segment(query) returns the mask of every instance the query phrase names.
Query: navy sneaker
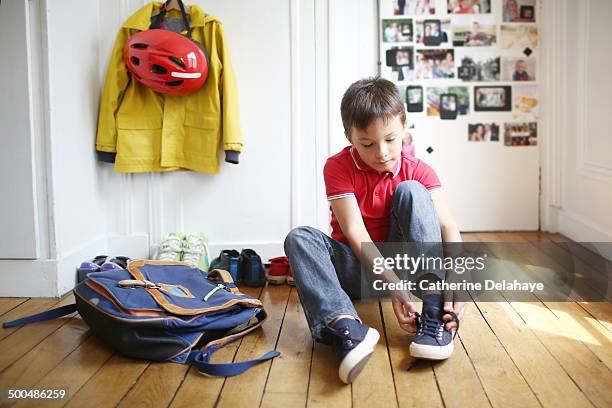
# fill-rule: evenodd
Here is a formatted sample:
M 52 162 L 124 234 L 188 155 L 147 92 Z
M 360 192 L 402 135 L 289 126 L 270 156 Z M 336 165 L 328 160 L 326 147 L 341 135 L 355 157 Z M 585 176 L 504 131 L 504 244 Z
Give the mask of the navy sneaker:
M 422 313 L 418 317 L 417 326 L 418 328 L 417 333 L 410 346 L 410 355 L 416 358 L 434 360 L 443 360 L 448 358 L 452 355 L 454 346 L 453 344 L 454 336 L 444 328 L 444 322 L 441 317 L 445 314 L 449 314 L 456 320 L 458 329 L 459 320 L 453 312 L 444 312 L 442 298 L 440 294 L 432 294 L 424 297 Z
M 212 261 L 209 268 L 210 272 L 214 269 L 219 269 L 228 271 L 237 286 L 242 282 L 240 282 L 239 267 L 239 259 L 240 255 L 237 250 L 222 250 L 219 256 Z
M 337 320 L 333 327 L 328 326 L 334 347 L 341 360 L 339 371 L 339 377 L 344 383 L 349 384 L 356 378 L 365 366 L 372 354 L 380 336 L 377 330 L 362 324 L 356 320 L 348 318 Z
M 259 287 L 264 286 L 266 282 L 266 278 L 263 264 L 259 255 L 253 249 L 243 249 L 239 258 L 239 274 L 241 282 L 250 287 Z

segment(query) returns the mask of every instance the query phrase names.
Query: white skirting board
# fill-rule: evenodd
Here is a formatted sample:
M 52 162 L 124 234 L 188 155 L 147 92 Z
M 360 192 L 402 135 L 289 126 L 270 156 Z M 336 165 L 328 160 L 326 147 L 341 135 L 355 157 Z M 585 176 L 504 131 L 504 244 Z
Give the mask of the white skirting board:
M 97 238 L 65 254 L 61 254 L 60 259 L 42 260 L 0 260 L 0 297 L 58 297 L 73 289 L 76 283 L 76 270 L 80 263 L 97 255 L 126 255 L 138 258 L 148 258 L 148 235 L 136 235 L 134 236 L 109 236 Z
M 144 259 L 151 258 L 155 248 L 149 248 L 149 237 L 143 234 L 132 236 L 118 236 L 100 237 L 68 253 L 62 255 L 60 260 L 0 260 L 0 297 L 58 297 L 72 290 L 76 283 L 76 269 L 80 263 L 97 255 L 129 256 L 135 259 Z M 284 255 L 283 242 L 220 242 L 209 244 L 210 260 L 217 256 L 222 249 L 235 249 L 240 252 L 243 248 L 249 248 L 255 250 L 261 257 L 264 264 L 270 258 Z

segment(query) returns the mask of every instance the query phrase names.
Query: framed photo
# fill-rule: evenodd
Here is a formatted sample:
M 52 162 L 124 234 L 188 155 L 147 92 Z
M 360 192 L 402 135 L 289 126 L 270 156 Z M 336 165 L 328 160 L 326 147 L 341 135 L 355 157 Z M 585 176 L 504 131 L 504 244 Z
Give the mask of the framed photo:
M 513 117 L 523 119 L 521 120 L 536 121 L 539 115 L 539 98 L 538 87 L 535 85 L 526 85 L 522 86 L 515 86 L 513 90 L 512 100 Z
M 454 53 L 454 49 L 421 49 L 416 51 L 416 62 L 414 75 L 414 79 L 452 78 L 455 78 Z
M 413 19 L 382 19 L 382 38 L 384 43 L 413 42 Z
M 474 86 L 474 111 L 511 111 L 512 93 L 512 88 L 509 86 Z
M 504 57 L 502 61 L 502 81 L 536 81 L 536 60 L 534 57 L 530 58 Z
M 533 6 L 528 6 L 524 5 L 520 7 L 520 16 L 522 21 L 534 21 L 535 19 L 535 10 Z
M 401 46 L 385 44 L 381 44 L 381 56 L 380 73 L 381 77 L 396 83 L 400 83 L 412 80 L 414 75 L 414 47 L 410 46 Z
M 492 46 L 497 43 L 497 30 L 494 18 L 493 16 L 482 16 L 477 18 L 457 18 L 453 26 L 453 45 L 457 47 L 473 47 Z
M 537 122 L 513 122 L 513 123 L 504 123 L 504 145 L 509 146 L 537 146 L 537 134 L 538 136 Z
M 393 15 L 432 15 L 436 13 L 436 0 L 381 0 L 381 8 L 385 13 L 389 13 L 392 10 Z
M 496 123 L 491 122 L 487 123 L 482 123 L 468 124 L 468 141 L 482 141 L 486 142 L 491 141 L 499 141 L 499 125 Z
M 508 49 L 517 50 L 522 52 L 524 49 L 529 48 L 534 51 L 538 46 L 538 30 L 537 26 L 524 24 L 516 25 L 502 24 L 500 28 L 500 45 L 502 49 Z
M 427 104 L 427 116 L 440 116 L 442 109 L 441 102 L 443 94 L 453 94 L 457 97 L 456 101 L 457 115 L 465 115 L 469 114 L 469 92 L 467 87 L 458 86 L 460 87 L 428 87 L 426 92 Z M 447 100 L 447 104 L 446 107 L 449 107 L 450 101 Z
M 409 67 L 411 70 L 413 67 L 413 47 L 395 47 L 390 49 L 386 50 L 386 65 L 390 67 Z
M 436 20 L 431 20 L 416 20 L 414 23 L 414 39 L 416 43 L 431 46 L 438 46 L 442 44 L 449 43 L 452 32 L 450 19 Z M 438 32 L 436 35 L 436 29 Z
M 447 94 L 440 94 L 440 118 L 444 120 L 452 120 L 456 119 L 458 110 L 457 103 L 457 95 L 449 93 Z
M 468 82 L 487 81 L 499 81 L 500 77 L 500 56 L 484 56 L 479 54 L 475 55 L 467 54 L 461 59 L 461 64 L 458 68 L 458 77 L 464 81 Z
M 447 0 L 448 9 L 448 14 L 476 14 L 491 13 L 491 0 Z
M 423 112 L 423 88 L 420 86 L 407 86 L 406 89 L 405 102 L 406 100 L 407 110 L 409 112 Z

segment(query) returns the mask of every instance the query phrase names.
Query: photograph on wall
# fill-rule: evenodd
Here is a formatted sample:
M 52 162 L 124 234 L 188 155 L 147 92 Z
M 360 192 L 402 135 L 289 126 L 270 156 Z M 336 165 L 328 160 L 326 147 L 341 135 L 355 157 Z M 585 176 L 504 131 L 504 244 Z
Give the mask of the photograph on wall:
M 511 111 L 512 94 L 512 90 L 510 86 L 474 86 L 474 111 Z
M 435 45 L 448 44 L 451 37 L 451 26 L 450 19 L 444 19 L 442 20 L 416 20 L 414 24 L 414 38 L 416 43 L 427 45 Z
M 432 15 L 436 13 L 436 0 L 381 0 L 381 10 L 384 14 L 381 15 Z
M 504 124 L 504 145 L 509 146 L 537 146 L 537 122 L 513 122 Z
M 513 87 L 512 96 L 512 105 L 513 117 L 525 120 L 537 120 L 539 113 L 539 104 L 538 87 L 534 84 L 529 86 L 517 86 Z
M 387 43 L 408 42 L 413 42 L 413 23 L 412 19 L 382 19 L 382 34 L 383 42 Z
M 428 87 L 426 92 L 427 98 L 427 116 L 440 116 L 440 96 L 444 94 L 453 94 L 457 96 L 456 105 L 456 110 L 458 115 L 465 115 L 469 114 L 469 92 L 467 87 Z
M 381 69 L 381 76 L 395 82 L 400 82 L 413 79 L 414 55 L 414 48 L 407 46 L 391 46 L 386 49 L 383 49 Z
M 535 58 L 504 57 L 502 61 L 502 81 L 536 81 L 536 62 Z
M 406 87 L 400 87 L 400 97 L 405 101 L 407 108 L 408 112 L 423 112 L 423 88 L 420 86 L 411 85 Z
M 455 78 L 454 53 L 454 49 L 421 49 L 416 51 L 416 61 L 414 71 L 414 79 Z
M 457 69 L 457 77 L 467 82 L 499 81 L 500 77 L 500 57 L 498 56 L 485 55 L 466 53 L 460 60 L 460 64 Z
M 447 8 L 448 14 L 476 14 L 491 13 L 491 0 L 447 0 Z
M 536 20 L 535 14 L 536 4 L 536 0 L 502 0 L 502 10 L 503 22 L 535 22 Z
M 527 48 L 532 50 L 538 47 L 538 30 L 536 26 L 532 25 L 512 25 L 502 24 L 500 30 L 500 45 L 502 49 L 511 49 L 521 51 L 521 52 Z
M 472 123 L 468 124 L 468 141 L 499 141 L 499 124 L 492 122 L 487 122 L 485 123 Z
M 459 47 L 465 46 L 466 47 L 491 46 L 495 45 L 497 42 L 497 34 L 496 25 L 494 20 L 494 16 L 482 16 L 478 17 L 469 17 L 466 19 L 456 19 L 453 24 L 453 45 Z

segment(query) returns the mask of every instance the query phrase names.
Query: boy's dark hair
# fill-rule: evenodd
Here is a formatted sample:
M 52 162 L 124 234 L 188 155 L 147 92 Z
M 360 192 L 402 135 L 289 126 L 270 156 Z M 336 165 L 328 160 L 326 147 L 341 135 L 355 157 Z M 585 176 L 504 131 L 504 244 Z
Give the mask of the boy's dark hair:
M 377 76 L 364 79 L 354 82 L 345 92 L 341 102 L 341 115 L 346 137 L 349 136 L 352 127 L 362 130 L 367 128 L 371 122 L 379 118 L 383 119 L 385 123 L 395 117 L 399 115 L 402 123 L 406 123 L 406 116 L 404 104 L 400 97 L 399 91 L 395 84 L 390 81 Z

